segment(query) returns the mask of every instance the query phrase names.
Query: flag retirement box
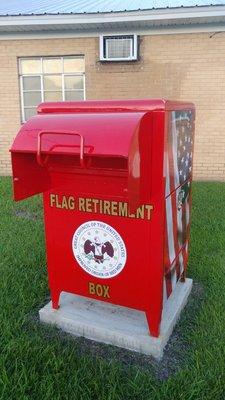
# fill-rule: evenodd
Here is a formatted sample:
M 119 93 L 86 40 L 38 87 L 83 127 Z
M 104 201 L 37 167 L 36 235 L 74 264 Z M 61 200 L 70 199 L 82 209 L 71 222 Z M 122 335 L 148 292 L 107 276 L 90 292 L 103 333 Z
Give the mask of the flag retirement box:
M 176 304 L 174 297 L 178 287 L 181 299 L 185 286 L 189 239 L 194 122 L 195 111 L 193 104 L 159 99 L 148 100 L 66 102 L 60 103 L 43 103 L 38 108 L 38 114 L 25 123 L 16 137 L 11 149 L 15 200 L 21 200 L 38 193 L 43 194 L 48 273 L 52 302 L 55 318 L 63 312 L 62 292 L 67 292 L 84 301 L 88 299 L 101 300 L 106 308 L 108 303 L 141 311 L 145 313 L 149 329 L 149 336 L 158 338 L 162 333 L 162 317 L 167 318 L 169 304 Z M 79 306 L 74 299 L 74 309 Z

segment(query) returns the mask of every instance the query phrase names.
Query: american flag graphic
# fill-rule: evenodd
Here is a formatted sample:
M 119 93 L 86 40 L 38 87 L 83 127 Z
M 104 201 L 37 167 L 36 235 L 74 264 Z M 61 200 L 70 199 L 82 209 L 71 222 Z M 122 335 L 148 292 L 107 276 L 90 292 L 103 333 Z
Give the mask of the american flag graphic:
M 168 298 L 172 292 L 178 280 L 181 278 L 186 266 L 187 261 L 189 228 L 190 210 L 190 194 L 193 151 L 193 134 L 194 130 L 193 121 L 193 111 L 173 111 L 170 115 L 169 128 L 164 160 L 165 190 L 165 204 L 166 212 L 165 231 L 164 254 L 165 277 L 164 284 L 164 299 Z

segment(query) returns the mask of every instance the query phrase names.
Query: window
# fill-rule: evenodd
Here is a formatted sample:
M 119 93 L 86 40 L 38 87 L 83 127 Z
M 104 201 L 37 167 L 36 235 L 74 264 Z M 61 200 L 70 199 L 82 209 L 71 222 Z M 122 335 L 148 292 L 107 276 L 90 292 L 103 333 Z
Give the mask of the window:
M 19 58 L 19 65 L 20 85 L 21 93 L 22 119 L 23 123 L 33 115 L 36 114 L 36 108 L 39 103 L 46 101 L 62 101 L 85 100 L 85 85 L 84 81 L 85 75 L 84 57 L 80 56 L 67 56 L 65 57 L 51 57 Z
M 116 35 L 114 36 L 100 36 L 100 60 L 105 61 L 124 61 L 137 60 L 137 35 Z

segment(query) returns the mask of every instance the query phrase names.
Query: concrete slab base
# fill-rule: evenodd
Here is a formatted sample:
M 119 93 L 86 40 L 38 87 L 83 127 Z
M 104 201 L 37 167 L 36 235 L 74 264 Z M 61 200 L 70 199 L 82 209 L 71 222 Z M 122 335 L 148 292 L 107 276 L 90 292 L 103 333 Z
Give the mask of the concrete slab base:
M 57 310 L 53 310 L 50 302 L 39 311 L 40 320 L 45 323 L 53 324 L 64 331 L 76 336 L 80 336 L 97 341 L 113 345 L 145 354 L 151 355 L 157 359 L 161 359 L 163 354 L 163 350 L 172 332 L 174 326 L 182 310 L 186 303 L 192 287 L 192 279 L 186 279 L 185 283 L 178 282 L 175 289 L 164 307 L 161 325 L 161 332 L 158 338 L 150 337 L 147 322 L 144 312 L 137 311 L 129 308 L 113 305 L 105 302 L 94 300 L 80 296 L 63 292 L 60 298 L 60 308 Z

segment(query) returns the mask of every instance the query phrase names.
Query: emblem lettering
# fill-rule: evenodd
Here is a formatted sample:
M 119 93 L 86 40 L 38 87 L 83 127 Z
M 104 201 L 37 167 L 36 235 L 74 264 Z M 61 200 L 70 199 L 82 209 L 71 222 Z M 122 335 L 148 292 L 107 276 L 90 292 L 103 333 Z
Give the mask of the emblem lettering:
M 89 294 L 96 295 L 99 297 L 108 298 L 110 298 L 109 291 L 109 287 L 108 285 L 94 284 L 93 282 L 89 282 L 88 285 L 89 290 Z
M 95 284 L 91 282 L 89 282 L 89 293 L 94 295 L 95 293 Z
M 88 273 L 93 276 L 104 279 L 109 279 L 121 273 L 126 263 L 126 248 L 123 239 L 113 227 L 101 221 L 88 221 L 78 227 L 73 236 L 72 243 L 72 249 L 76 260 L 80 267 Z M 108 297 L 108 292 L 104 285 L 95 286 L 95 292 L 98 296 Z M 89 285 L 89 291 L 94 291 L 93 287 Z
M 69 196 L 63 195 L 62 196 L 55 194 L 50 194 L 50 205 L 51 207 L 55 207 L 61 209 L 65 209 L 74 210 L 75 208 L 75 199 L 73 196 Z
M 77 198 L 71 195 L 70 196 L 64 195 L 55 194 L 51 193 L 49 197 L 50 203 L 50 207 L 54 207 L 58 209 L 62 209 L 71 210 L 96 214 L 102 214 L 121 217 L 151 220 L 151 217 L 153 209 L 153 205 L 147 204 L 142 205 L 137 209 L 135 213 L 130 213 L 129 209 L 129 205 L 127 202 L 115 201 L 104 200 L 100 199 L 84 198 L 81 197 Z

